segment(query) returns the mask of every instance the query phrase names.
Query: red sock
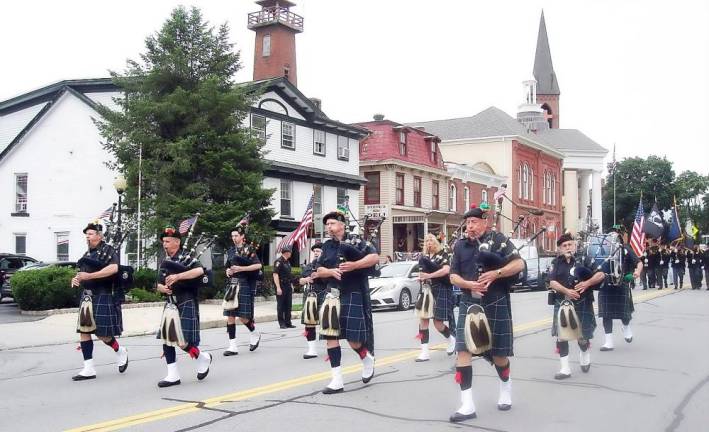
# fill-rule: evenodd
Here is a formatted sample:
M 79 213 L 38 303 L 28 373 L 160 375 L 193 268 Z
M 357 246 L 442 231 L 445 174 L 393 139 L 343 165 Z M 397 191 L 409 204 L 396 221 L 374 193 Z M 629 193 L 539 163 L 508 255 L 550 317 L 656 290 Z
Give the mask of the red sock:
M 358 354 L 360 358 L 360 359 L 364 359 L 366 356 L 368 352 L 366 346 L 362 345 L 360 348 L 355 350 Z

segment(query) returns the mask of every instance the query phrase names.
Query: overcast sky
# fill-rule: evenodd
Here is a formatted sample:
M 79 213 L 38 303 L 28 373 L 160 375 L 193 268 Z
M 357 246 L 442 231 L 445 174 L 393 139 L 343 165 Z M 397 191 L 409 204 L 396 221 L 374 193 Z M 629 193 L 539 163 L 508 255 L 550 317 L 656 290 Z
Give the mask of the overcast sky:
M 305 32 L 297 36 L 299 89 L 307 96 L 322 98 L 324 111 L 332 118 L 345 122 L 366 121 L 379 111 L 393 121 L 408 122 L 471 116 L 493 104 L 513 116 L 522 98 L 522 81 L 531 77 L 540 13 L 544 9 L 552 56 L 561 91 L 560 127 L 579 129 L 610 151 L 616 142 L 618 159 L 629 156 L 666 155 L 674 164 L 676 173 L 688 169 L 709 175 L 709 141 L 707 132 L 709 113 L 709 0 L 656 1 L 652 0 L 520 0 L 514 1 L 296 0 L 294 11 L 304 17 Z M 0 85 L 0 101 L 63 79 L 107 77 L 107 70 L 123 70 L 127 58 L 137 59 L 147 35 L 157 31 L 175 5 L 197 5 L 212 24 L 230 23 L 235 48 L 241 50 L 243 67 L 236 77 L 239 82 L 252 79 L 254 33 L 246 28 L 247 14 L 260 8 L 249 0 L 223 1 L 124 0 L 119 2 L 25 0 L 5 3 L 0 18 L 0 48 L 2 63 Z

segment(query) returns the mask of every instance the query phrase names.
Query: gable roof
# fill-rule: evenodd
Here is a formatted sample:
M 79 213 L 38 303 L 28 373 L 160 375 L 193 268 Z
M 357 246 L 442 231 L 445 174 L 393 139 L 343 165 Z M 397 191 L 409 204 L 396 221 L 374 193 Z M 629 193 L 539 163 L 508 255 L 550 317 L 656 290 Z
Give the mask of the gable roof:
M 533 74 L 537 83 L 537 94 L 542 95 L 560 95 L 560 91 L 554 70 L 550 50 L 544 15 L 542 10 L 540 21 L 534 64 Z
M 549 129 L 537 134 L 539 140 L 553 146 L 561 151 L 565 153 L 570 152 L 590 152 L 607 154 L 609 151 L 577 129 Z

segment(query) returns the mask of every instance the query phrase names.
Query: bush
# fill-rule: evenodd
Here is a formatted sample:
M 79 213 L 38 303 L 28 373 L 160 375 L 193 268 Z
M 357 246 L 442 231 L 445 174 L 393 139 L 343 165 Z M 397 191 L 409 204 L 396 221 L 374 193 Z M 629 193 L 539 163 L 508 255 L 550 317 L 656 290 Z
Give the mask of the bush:
M 22 271 L 16 272 L 10 280 L 13 292 L 13 297 L 22 310 L 41 310 L 71 307 L 78 307 L 79 302 L 80 288 L 71 288 L 71 280 L 76 273 L 75 269 L 60 267 L 48 267 L 43 269 Z
M 147 290 L 140 288 L 133 288 L 128 294 L 132 299 L 133 302 L 156 302 L 163 301 L 164 297 L 159 293 L 152 290 Z
M 262 288 L 265 292 L 272 293 L 276 292 L 275 286 L 273 280 L 273 266 L 263 266 L 264 277 L 262 283 Z M 292 267 L 292 272 L 294 279 L 293 284 L 294 292 L 302 292 L 302 287 L 296 282 L 300 278 L 302 269 L 299 267 Z
M 157 279 L 157 271 L 149 268 L 142 268 L 134 272 L 134 288 L 141 288 L 145 290 L 155 292 L 156 285 Z

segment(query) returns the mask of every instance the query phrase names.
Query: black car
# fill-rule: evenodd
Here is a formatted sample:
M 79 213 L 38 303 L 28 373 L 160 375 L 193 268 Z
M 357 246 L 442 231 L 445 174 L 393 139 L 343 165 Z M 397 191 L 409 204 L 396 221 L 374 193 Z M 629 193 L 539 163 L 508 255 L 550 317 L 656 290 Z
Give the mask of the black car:
M 10 285 L 10 279 L 12 275 L 15 272 L 26 265 L 36 263 L 36 259 L 27 256 L 14 254 L 0 253 L 0 281 L 2 285 L 0 291 L 0 302 L 3 297 L 12 297 L 12 291 Z

